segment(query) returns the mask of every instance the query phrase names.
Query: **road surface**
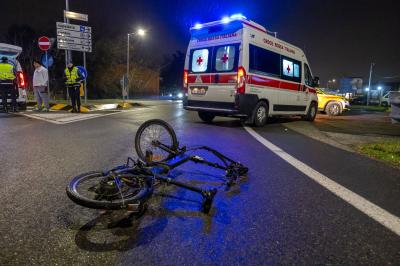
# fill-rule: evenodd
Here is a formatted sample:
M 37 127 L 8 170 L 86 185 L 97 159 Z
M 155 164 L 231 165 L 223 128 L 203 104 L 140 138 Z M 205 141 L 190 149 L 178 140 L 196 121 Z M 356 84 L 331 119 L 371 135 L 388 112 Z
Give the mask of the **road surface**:
M 398 264 L 400 260 L 399 222 L 400 212 L 400 171 L 362 156 L 335 148 L 286 129 L 279 122 L 255 129 L 245 128 L 236 120 L 218 117 L 213 125 L 201 123 L 196 114 L 182 110 L 180 103 L 152 102 L 149 107 L 67 123 L 54 123 L 25 116 L 0 114 L 0 176 L 2 183 L 0 187 L 0 265 L 250 265 L 293 264 Z M 65 187 L 72 177 L 86 171 L 102 169 L 123 163 L 128 156 L 135 156 L 133 145 L 135 132 L 142 122 L 154 118 L 167 120 L 176 130 L 180 143 L 188 145 L 199 144 L 209 145 L 242 162 L 250 168 L 249 176 L 230 191 L 225 191 L 219 172 L 191 164 L 171 173 L 179 180 L 186 180 L 203 187 L 220 187 L 209 216 L 201 213 L 199 196 L 188 191 L 171 187 L 160 187 L 150 203 L 150 207 L 145 215 L 131 220 L 123 219 L 125 212 L 120 211 L 107 214 L 77 206 L 66 196 Z

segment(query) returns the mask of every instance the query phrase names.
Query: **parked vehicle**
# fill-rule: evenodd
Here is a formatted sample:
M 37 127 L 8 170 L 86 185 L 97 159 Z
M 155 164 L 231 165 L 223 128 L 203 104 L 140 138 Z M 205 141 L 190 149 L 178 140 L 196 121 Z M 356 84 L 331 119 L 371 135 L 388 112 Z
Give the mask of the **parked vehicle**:
M 314 79 L 305 54 L 301 49 L 268 34 L 264 27 L 239 15 L 234 15 L 218 21 L 202 24 L 197 24 L 191 28 L 191 37 L 186 56 L 184 74 L 184 108 L 193 111 L 197 111 L 201 119 L 206 122 L 211 122 L 215 116 L 224 116 L 239 117 L 257 126 L 261 126 L 265 124 L 269 116 L 300 115 L 306 120 L 313 121 L 317 112 L 318 100 L 315 87 L 319 82 L 318 77 Z
M 349 102 L 345 97 L 333 94 L 326 93 L 320 89 L 317 89 L 318 103 L 318 110 L 325 113 L 330 116 L 336 116 L 340 115 L 346 110 L 349 108 Z
M 391 91 L 388 91 L 386 94 L 381 97 L 381 106 L 386 106 L 384 107 L 390 106 L 390 96 L 389 98 Z
M 17 79 L 18 91 L 17 102 L 19 110 L 24 110 L 26 109 L 27 101 L 27 91 L 26 93 L 27 84 L 26 80 L 25 75 L 19 62 L 17 58 L 22 51 L 22 48 L 17 46 L 12 45 L 3 43 L 0 43 L 0 58 L 5 57 L 7 57 L 9 62 L 14 65 L 16 70 L 17 70 Z M 9 96 L 9 98 L 7 102 L 11 102 L 11 96 Z M 0 99 L 0 103 L 2 103 L 2 99 Z

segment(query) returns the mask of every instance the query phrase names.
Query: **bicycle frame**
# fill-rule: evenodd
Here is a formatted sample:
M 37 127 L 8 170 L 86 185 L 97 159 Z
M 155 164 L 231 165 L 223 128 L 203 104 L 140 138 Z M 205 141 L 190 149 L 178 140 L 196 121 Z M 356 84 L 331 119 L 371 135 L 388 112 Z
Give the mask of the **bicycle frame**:
M 74 177 L 68 185 L 66 191 L 71 200 L 78 204 L 89 208 L 100 209 L 126 209 L 140 213 L 146 209 L 146 201 L 152 196 L 155 186 L 161 183 L 174 185 L 200 194 L 203 199 L 202 205 L 204 213 L 208 213 L 211 207 L 213 199 L 217 192 L 217 188 L 205 189 L 176 180 L 168 175 L 170 171 L 188 162 L 192 162 L 221 170 L 225 172 L 225 183 L 228 189 L 235 183 L 237 179 L 243 176 L 248 172 L 248 168 L 224 155 L 216 150 L 206 146 L 196 146 L 188 148 L 186 146 L 180 147 L 173 129 L 169 124 L 162 120 L 156 119 L 146 121 L 140 126 L 135 137 L 135 148 L 139 159 L 135 160 L 129 156 L 125 164 L 114 167 L 113 169 L 102 172 L 96 171 L 85 173 Z M 89 190 L 89 196 L 79 191 L 78 187 L 87 180 L 89 182 L 94 181 L 97 183 L 82 191 Z M 160 142 L 161 130 L 169 134 L 170 146 L 165 145 Z M 204 158 L 196 154 L 196 151 L 204 151 L 216 157 L 211 161 Z M 144 130 L 153 125 L 158 125 L 158 130 L 154 131 L 146 131 L 145 141 L 141 140 Z
M 115 177 L 123 173 L 134 173 L 138 170 L 142 170 L 150 179 L 154 179 L 166 184 L 170 184 L 187 189 L 194 192 L 201 194 L 204 200 L 203 205 L 211 205 L 213 198 L 217 191 L 216 189 L 206 190 L 188 184 L 183 182 L 177 181 L 165 175 L 171 170 L 187 162 L 191 161 L 195 163 L 198 163 L 222 170 L 226 172 L 225 177 L 227 178 L 227 182 L 226 182 L 228 189 L 234 184 L 239 177 L 247 173 L 247 168 L 235 161 L 215 150 L 207 146 L 201 146 L 194 148 L 188 150 L 185 146 L 175 151 L 171 150 L 160 142 L 157 146 L 167 152 L 172 156 L 169 159 L 163 162 L 149 162 L 145 163 L 138 160 L 136 162 L 130 157 L 128 157 L 126 164 L 117 167 L 109 171 L 106 175 L 113 173 Z M 224 165 L 209 161 L 197 155 L 188 155 L 187 151 L 205 150 L 213 154 L 222 161 Z M 140 205 L 141 203 L 127 205 L 129 211 L 137 211 L 142 209 Z M 151 154 L 146 154 L 149 158 L 147 159 L 151 159 Z M 154 181 L 149 181 L 153 187 Z

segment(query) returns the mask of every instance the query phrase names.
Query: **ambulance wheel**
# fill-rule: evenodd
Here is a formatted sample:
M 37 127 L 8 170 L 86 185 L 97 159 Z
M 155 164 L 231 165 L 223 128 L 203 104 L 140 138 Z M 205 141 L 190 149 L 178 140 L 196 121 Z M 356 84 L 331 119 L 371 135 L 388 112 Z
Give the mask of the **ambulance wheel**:
M 216 116 L 212 113 L 207 112 L 203 112 L 199 111 L 198 114 L 199 118 L 203 121 L 207 123 L 211 123 L 215 117 Z
M 261 127 L 265 125 L 267 121 L 269 107 L 267 103 L 263 101 L 260 101 L 256 106 L 253 111 L 252 117 L 253 121 L 253 125 L 257 127 Z
M 326 106 L 325 110 L 327 115 L 332 116 L 337 116 L 341 114 L 342 113 L 342 109 L 340 104 L 337 102 L 329 102 Z
M 314 121 L 317 113 L 317 104 L 314 102 L 311 103 L 306 116 L 304 116 L 304 120 L 309 121 Z

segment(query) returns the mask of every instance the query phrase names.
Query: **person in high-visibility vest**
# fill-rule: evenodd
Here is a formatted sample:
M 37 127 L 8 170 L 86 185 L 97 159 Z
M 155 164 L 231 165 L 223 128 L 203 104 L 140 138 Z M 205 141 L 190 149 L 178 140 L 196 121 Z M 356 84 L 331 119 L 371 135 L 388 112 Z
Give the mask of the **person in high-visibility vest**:
M 64 78 L 66 87 L 68 91 L 68 93 L 71 99 L 72 107 L 73 107 L 72 112 L 80 112 L 81 101 L 80 100 L 80 83 L 83 79 L 82 75 L 77 67 L 71 62 L 69 62 L 66 69 L 64 71 Z
M 2 96 L 2 105 L 4 112 L 8 112 L 7 102 L 8 96 L 9 93 L 11 96 L 11 103 L 12 111 L 15 112 L 17 111 L 17 105 L 16 98 L 17 94 L 16 89 L 17 91 L 16 82 L 16 71 L 15 66 L 11 63 L 9 62 L 7 57 L 3 57 L 1 58 L 0 67 L 0 92 Z

